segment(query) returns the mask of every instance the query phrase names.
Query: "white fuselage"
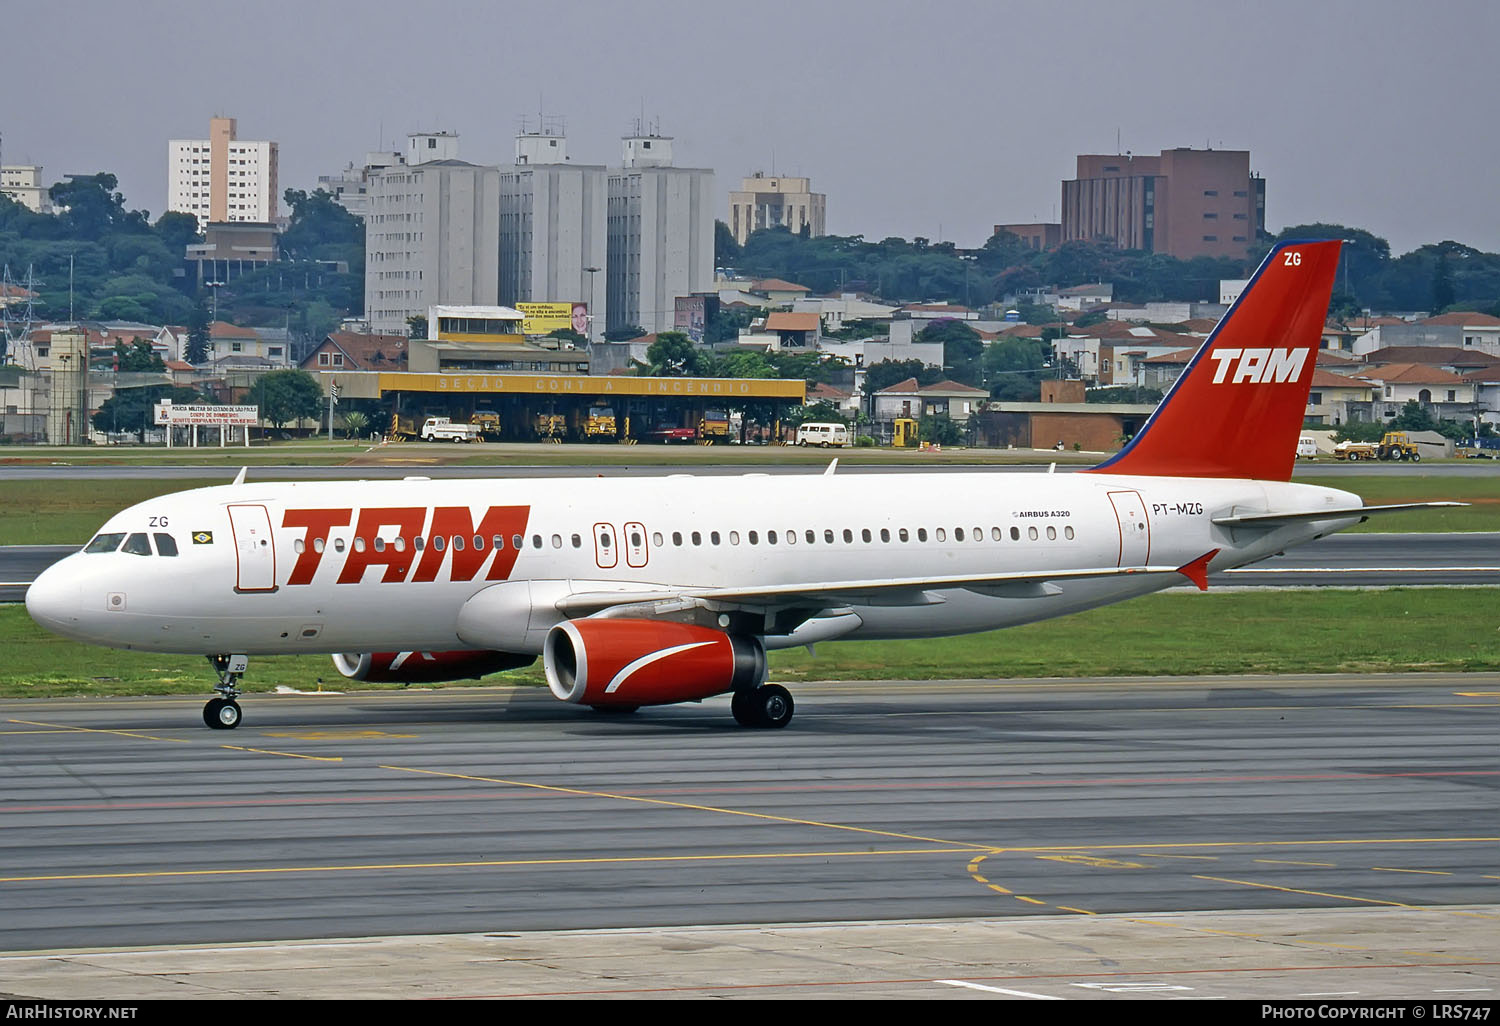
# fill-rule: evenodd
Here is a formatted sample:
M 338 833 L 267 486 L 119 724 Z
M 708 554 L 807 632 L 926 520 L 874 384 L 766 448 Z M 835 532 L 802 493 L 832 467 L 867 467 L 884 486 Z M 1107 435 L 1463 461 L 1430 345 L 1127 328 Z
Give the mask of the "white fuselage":
M 28 593 L 28 609 L 41 624 L 63 635 L 113 647 L 174 652 L 251 654 L 474 649 L 539 652 L 547 629 L 567 617 L 555 605 L 569 594 L 787 585 L 1135 566 L 1183 566 L 1217 548 L 1211 570 L 1246 564 L 1356 522 L 1350 516 L 1254 529 L 1213 525 L 1215 515 L 1346 509 L 1359 500 L 1347 492 L 1290 483 L 1220 479 L 993 473 L 850 474 L 802 476 L 435 480 L 241 484 L 187 491 L 138 504 L 110 518 L 100 535 L 170 534 L 178 554 L 80 551 L 46 571 Z M 859 617 L 842 638 L 932 637 L 985 630 L 1067 614 L 1183 582 L 1181 576 L 1159 574 L 1062 582 L 1037 591 L 934 588 L 837 603 Z

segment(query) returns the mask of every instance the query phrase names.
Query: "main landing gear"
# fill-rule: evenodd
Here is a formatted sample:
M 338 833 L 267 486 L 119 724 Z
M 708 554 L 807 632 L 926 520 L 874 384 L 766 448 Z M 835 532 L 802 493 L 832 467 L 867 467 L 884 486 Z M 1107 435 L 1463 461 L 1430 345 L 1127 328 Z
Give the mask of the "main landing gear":
M 222 654 L 208 657 L 218 676 L 220 682 L 213 687 L 221 697 L 207 701 L 203 711 L 204 723 L 212 729 L 235 729 L 241 722 L 241 710 L 236 700 L 240 693 L 238 685 L 248 665 L 247 655 Z
M 744 727 L 783 728 L 790 722 L 794 709 L 794 702 L 788 690 L 778 684 L 765 684 L 760 687 L 733 692 L 731 710 L 736 721 Z

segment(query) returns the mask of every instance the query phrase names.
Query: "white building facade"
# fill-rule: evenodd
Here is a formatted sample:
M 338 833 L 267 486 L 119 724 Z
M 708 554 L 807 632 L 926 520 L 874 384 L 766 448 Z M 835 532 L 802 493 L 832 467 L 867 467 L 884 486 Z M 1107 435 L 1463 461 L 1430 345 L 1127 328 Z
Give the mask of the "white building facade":
M 730 193 L 730 229 L 737 243 L 744 245 L 752 231 L 770 228 L 784 227 L 795 233 L 806 229 L 813 238 L 826 235 L 826 195 L 811 192 L 809 178 L 768 175 L 759 171 L 742 180 L 742 189 Z
M 591 318 L 590 338 L 602 338 L 606 317 L 604 272 L 607 258 L 606 227 L 608 173 L 605 167 L 568 163 L 566 136 L 546 133 L 523 133 L 516 138 L 516 166 L 499 169 L 500 197 L 499 226 L 500 274 L 499 303 L 510 305 L 520 302 L 584 302 Z
M 5 165 L 0 167 L 0 192 L 16 202 L 36 213 L 51 213 L 48 189 L 42 183 L 42 165 Z
M 609 172 L 607 209 L 606 298 L 607 328 L 638 325 L 650 333 L 673 329 L 676 298 L 712 288 L 715 214 L 713 170 L 672 167 L 672 138 L 648 134 L 625 137 L 623 167 Z
M 439 304 L 496 305 L 499 301 L 500 263 L 500 170 L 447 158 L 389 168 L 371 175 L 366 230 L 365 313 L 373 333 L 407 334 L 408 318 L 426 315 L 428 307 Z M 444 133 L 412 135 L 409 152 L 456 152 L 456 138 Z
M 215 116 L 210 123 L 210 139 L 169 140 L 167 209 L 196 215 L 200 223 L 237 221 L 270 222 L 278 217 L 278 143 L 237 139 L 237 119 Z

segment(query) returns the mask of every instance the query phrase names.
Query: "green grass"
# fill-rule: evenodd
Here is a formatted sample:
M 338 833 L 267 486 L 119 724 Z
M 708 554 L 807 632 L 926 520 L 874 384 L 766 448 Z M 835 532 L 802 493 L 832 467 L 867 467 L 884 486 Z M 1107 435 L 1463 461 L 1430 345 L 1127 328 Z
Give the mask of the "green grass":
M 162 480 L 25 480 L 0 482 L 0 545 L 45 544 L 84 544 L 111 515 L 129 506 L 163 494 L 216 484 L 228 484 L 232 478 L 227 475 L 221 478 Z
M 922 641 L 838 642 L 819 644 L 815 658 L 802 649 L 771 653 L 771 675 L 774 680 L 1008 678 L 1276 673 L 1500 671 L 1500 589 L 1434 589 L 1259 591 L 1159 594 L 1065 618 L 992 633 Z M 0 697 L 207 693 L 213 677 L 202 657 L 114 651 L 71 642 L 41 631 L 18 605 L 0 607 Z M 281 685 L 303 689 L 345 690 L 328 656 L 253 657 L 246 690 L 269 690 Z M 488 679 L 484 683 L 543 683 L 540 664 Z
M 1416 511 L 1376 516 L 1350 530 L 1363 533 L 1379 532 L 1431 533 L 1446 532 L 1500 531 L 1500 473 L 1476 477 L 1435 477 L 1416 470 L 1409 473 L 1391 476 L 1346 474 L 1298 475 L 1295 482 L 1343 489 L 1357 493 L 1367 505 L 1422 501 L 1457 501 L 1469 503 L 1466 507 Z

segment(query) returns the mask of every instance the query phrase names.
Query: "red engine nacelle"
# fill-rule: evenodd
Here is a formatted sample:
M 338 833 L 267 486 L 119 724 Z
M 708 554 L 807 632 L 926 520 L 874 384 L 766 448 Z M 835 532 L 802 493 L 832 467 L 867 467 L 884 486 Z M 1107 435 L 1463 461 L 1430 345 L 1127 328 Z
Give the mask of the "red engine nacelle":
M 393 652 L 336 654 L 332 656 L 335 667 L 345 677 L 364 682 L 431 683 L 476 678 L 505 670 L 524 667 L 535 661 L 535 655 L 487 651 L 460 650 L 440 652 Z
M 546 678 L 553 694 L 561 700 L 595 706 L 635 706 L 681 702 L 758 686 L 767 674 L 765 650 L 757 639 L 727 634 L 714 629 L 673 622 L 625 619 L 581 619 L 561 622 L 547 634 L 543 655 Z

